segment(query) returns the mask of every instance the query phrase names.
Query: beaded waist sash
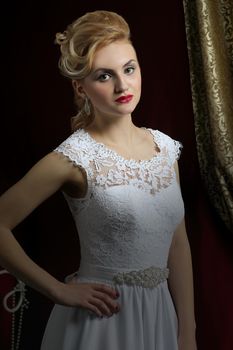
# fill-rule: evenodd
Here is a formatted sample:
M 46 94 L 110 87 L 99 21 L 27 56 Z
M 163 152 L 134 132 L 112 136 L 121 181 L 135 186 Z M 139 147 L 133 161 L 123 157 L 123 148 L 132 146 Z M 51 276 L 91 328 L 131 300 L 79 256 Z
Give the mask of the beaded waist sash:
M 153 288 L 155 287 L 162 282 L 163 282 L 167 279 L 169 274 L 169 270 L 166 268 L 160 268 L 152 266 L 148 268 L 143 270 L 136 270 L 128 272 L 120 272 L 113 276 L 113 281 L 117 284 L 137 285 L 140 286 L 147 288 Z
M 169 272 L 169 268 L 162 268 L 151 266 L 149 268 L 137 270 L 121 269 L 116 269 L 107 267 L 92 265 L 85 265 L 80 266 L 79 270 L 75 273 L 66 277 L 66 282 L 72 279 L 76 279 L 81 281 L 86 280 L 98 280 L 117 285 L 122 285 L 124 284 L 133 286 L 134 285 L 141 286 L 147 288 L 155 288 L 159 284 L 163 282 L 168 278 Z

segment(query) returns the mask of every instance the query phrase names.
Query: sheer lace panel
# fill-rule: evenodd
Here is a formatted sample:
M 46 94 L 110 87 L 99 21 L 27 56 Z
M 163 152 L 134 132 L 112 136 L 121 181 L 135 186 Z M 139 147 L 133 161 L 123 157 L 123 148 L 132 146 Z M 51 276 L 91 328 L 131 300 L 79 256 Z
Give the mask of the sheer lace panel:
M 156 130 L 149 129 L 153 136 L 155 144 L 161 150 L 149 160 L 140 160 L 126 159 L 113 150 L 107 147 L 103 144 L 96 141 L 83 129 L 79 129 L 54 150 L 62 153 L 70 159 L 75 165 L 80 166 L 85 170 L 87 175 L 88 185 L 101 187 L 105 189 L 111 186 L 128 185 L 132 185 L 154 195 L 169 185 L 174 177 L 173 163 L 179 158 L 180 150 L 182 146 L 179 142 L 172 139 L 168 136 Z

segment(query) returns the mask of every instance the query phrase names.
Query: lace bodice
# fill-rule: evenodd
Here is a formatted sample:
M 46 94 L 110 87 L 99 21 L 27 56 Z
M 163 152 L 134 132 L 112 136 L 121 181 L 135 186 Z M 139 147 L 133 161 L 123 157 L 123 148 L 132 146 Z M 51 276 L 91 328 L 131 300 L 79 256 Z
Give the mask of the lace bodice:
M 83 169 L 87 178 L 88 188 L 85 197 L 80 199 L 71 197 L 64 193 L 66 199 L 74 218 L 79 235 L 81 250 L 81 263 L 123 268 L 145 268 L 151 265 L 166 267 L 168 254 L 173 233 L 183 217 L 184 213 L 183 202 L 173 166 L 180 153 L 181 144 L 160 131 L 146 128 L 152 134 L 155 145 L 160 150 L 150 160 L 140 160 L 126 159 L 113 150 L 101 143 L 96 141 L 83 129 L 79 129 L 54 150 L 66 156 L 76 165 Z

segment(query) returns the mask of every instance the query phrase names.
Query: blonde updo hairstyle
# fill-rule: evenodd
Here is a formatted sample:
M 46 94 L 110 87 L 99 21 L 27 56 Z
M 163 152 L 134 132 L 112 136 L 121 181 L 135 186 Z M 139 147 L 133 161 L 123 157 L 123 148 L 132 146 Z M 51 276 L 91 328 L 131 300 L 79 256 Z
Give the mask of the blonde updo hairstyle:
M 97 50 L 117 40 L 125 40 L 131 43 L 130 36 L 130 30 L 126 21 L 119 15 L 113 12 L 107 11 L 95 11 L 93 12 L 89 12 L 79 18 L 68 26 L 66 30 L 62 33 L 57 33 L 55 42 L 60 45 L 61 55 L 59 61 L 59 68 L 62 75 L 72 80 L 82 80 L 91 72 L 94 56 Z M 88 114 L 85 107 L 85 100 L 75 93 L 75 102 L 78 108 L 78 114 L 72 118 L 71 123 L 73 132 L 79 128 L 87 127 L 94 119 L 94 114 L 91 105 Z

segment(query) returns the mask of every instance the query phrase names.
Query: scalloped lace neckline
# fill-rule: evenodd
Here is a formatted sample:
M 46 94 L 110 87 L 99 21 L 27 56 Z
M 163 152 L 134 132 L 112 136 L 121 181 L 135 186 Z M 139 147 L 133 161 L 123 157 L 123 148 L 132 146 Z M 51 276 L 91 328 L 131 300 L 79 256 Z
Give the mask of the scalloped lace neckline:
M 155 155 L 148 159 L 144 159 L 138 160 L 132 158 L 128 159 L 121 155 L 116 151 L 103 143 L 96 140 L 88 133 L 85 129 L 81 128 L 82 131 L 89 141 L 98 147 L 103 149 L 109 154 L 113 155 L 115 159 L 123 161 L 127 163 L 134 164 L 140 164 L 140 165 L 149 163 L 153 161 L 158 158 L 158 155 L 160 155 L 161 151 L 160 145 L 159 144 L 155 138 L 155 134 L 159 131 L 154 129 L 154 133 L 153 133 L 151 128 L 141 127 L 141 129 L 143 129 L 148 130 L 151 134 L 153 138 L 154 146 L 154 148 L 159 147 L 160 151 L 155 154 Z

